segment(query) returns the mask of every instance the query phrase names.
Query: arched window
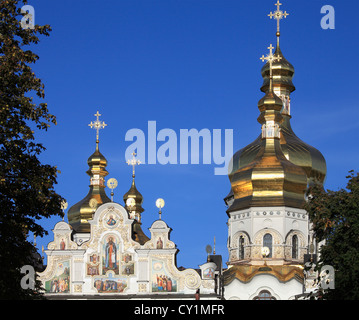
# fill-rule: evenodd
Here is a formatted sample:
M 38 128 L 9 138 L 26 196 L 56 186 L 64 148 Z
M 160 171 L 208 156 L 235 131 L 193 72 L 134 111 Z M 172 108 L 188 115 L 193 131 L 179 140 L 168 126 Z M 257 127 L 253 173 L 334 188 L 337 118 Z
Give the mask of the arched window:
M 258 296 L 254 297 L 253 300 L 276 300 L 276 298 L 272 296 L 272 294 L 270 292 L 266 290 L 263 290 L 259 292 Z
M 264 247 L 268 247 L 270 251 L 268 256 L 266 257 L 271 258 L 272 256 L 272 235 L 268 233 L 264 235 L 263 240 L 263 245 Z
M 294 259 L 298 259 L 298 237 L 297 235 L 293 235 L 292 240 L 292 258 Z
M 239 259 L 244 259 L 244 238 L 245 237 L 241 236 L 239 238 L 239 250 L 238 255 Z

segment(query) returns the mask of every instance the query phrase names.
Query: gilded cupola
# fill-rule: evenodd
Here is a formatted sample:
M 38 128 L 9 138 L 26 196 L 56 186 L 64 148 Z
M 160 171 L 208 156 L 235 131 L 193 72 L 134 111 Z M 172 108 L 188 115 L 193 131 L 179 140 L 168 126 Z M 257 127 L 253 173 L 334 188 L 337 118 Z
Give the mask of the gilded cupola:
M 231 177 L 231 185 L 234 196 L 234 200 L 227 212 L 245 209 L 251 207 L 280 206 L 286 206 L 300 208 L 304 207 L 304 195 L 307 184 L 307 178 L 305 172 L 301 167 L 294 164 L 287 159 L 283 153 L 280 142 L 281 132 L 280 126 L 283 121 L 283 117 L 281 113 L 283 103 L 281 99 L 274 93 L 272 83 L 272 76 L 270 72 L 270 82 L 268 90 L 264 97 L 258 103 L 260 114 L 258 121 L 261 125 L 262 132 L 260 136 L 257 153 L 251 161 L 237 170 Z M 268 60 L 271 68 L 272 62 L 281 58 L 272 54 L 274 48 L 270 46 L 270 54 L 266 57 L 262 57 L 263 61 Z
M 281 59 L 273 63 L 272 69 L 273 77 L 273 88 L 276 93 L 282 98 L 281 96 L 289 96 L 294 90 L 295 92 L 295 87 L 292 81 L 295 71 L 293 65 L 285 59 L 279 45 L 279 40 L 274 54 L 277 56 L 281 57 Z M 267 62 L 262 68 L 261 72 L 263 79 L 263 83 L 261 89 L 262 92 L 267 92 L 269 84 L 269 65 Z
M 127 161 L 127 164 L 133 166 L 132 177 L 132 183 L 130 188 L 128 192 L 124 194 L 123 199 L 125 203 L 125 208 L 129 214 L 130 218 L 135 220 L 132 226 L 132 231 L 133 240 L 137 241 L 142 245 L 148 241 L 149 239 L 144 233 L 141 227 L 142 224 L 141 219 L 141 215 L 144 210 L 142 206 L 143 201 L 143 197 L 141 193 L 137 190 L 135 182 L 135 166 L 140 164 L 141 162 L 135 158 L 136 154 L 134 151 L 132 154 L 133 158 Z
M 141 193 L 137 190 L 135 182 L 135 167 L 141 163 L 139 159 L 138 161 L 135 156 L 137 155 L 134 151 L 132 154 L 133 158 L 127 161 L 127 164 L 132 166 L 132 183 L 130 188 L 128 192 L 124 194 L 123 199 L 125 203 L 125 207 L 126 209 L 130 214 L 130 218 L 136 219 L 139 222 L 141 222 L 141 213 L 145 210 L 142 208 L 143 198 L 143 197 Z
M 281 113 L 283 120 L 280 124 L 280 129 L 281 133 L 280 140 L 282 151 L 286 158 L 293 163 L 303 168 L 307 177 L 307 186 L 315 183 L 324 184 L 326 173 L 326 162 L 322 154 L 315 148 L 304 142 L 296 136 L 291 126 L 290 119 L 292 118 L 291 113 L 291 101 L 290 94 L 296 89 L 292 81 L 294 74 L 294 68 L 292 64 L 285 59 L 279 45 L 280 34 L 279 25 L 280 20 L 287 17 L 289 14 L 280 10 L 279 5 L 276 11 L 268 16 L 277 20 L 277 46 L 273 56 L 280 57 L 276 61 L 272 61 L 272 84 L 274 93 L 282 100 L 282 106 Z M 234 154 L 232 159 L 233 163 L 232 171 L 228 174 L 231 182 L 235 174 L 254 160 L 261 147 L 261 134 L 254 141 Z M 270 64 L 268 61 L 262 69 L 261 72 L 263 79 L 263 83 L 261 87 L 261 91 L 268 92 L 270 80 Z M 230 206 L 235 196 L 235 192 L 231 189 L 229 193 L 225 198 L 225 202 Z
M 74 231 L 78 233 L 86 233 L 90 232 L 90 227 L 89 220 L 93 219 L 93 214 L 100 205 L 111 201 L 108 197 L 105 191 L 105 178 L 108 174 L 106 169 L 107 163 L 106 159 L 99 150 L 99 144 L 98 133 L 99 129 L 103 129 L 106 125 L 104 122 L 100 122 L 99 119 L 100 114 L 97 111 L 97 119 L 94 123 L 90 123 L 91 128 L 97 129 L 96 146 L 95 152 L 89 157 L 87 162 L 89 167 L 86 173 L 90 176 L 90 188 L 86 197 L 71 207 L 68 211 L 68 220 Z

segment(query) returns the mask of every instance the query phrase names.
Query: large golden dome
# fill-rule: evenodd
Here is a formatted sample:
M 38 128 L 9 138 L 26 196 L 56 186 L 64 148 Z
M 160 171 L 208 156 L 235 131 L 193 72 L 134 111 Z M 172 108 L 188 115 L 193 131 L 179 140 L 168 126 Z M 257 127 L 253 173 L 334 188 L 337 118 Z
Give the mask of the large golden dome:
M 292 118 L 290 114 L 290 107 L 282 108 L 281 113 L 284 121 L 280 124 L 281 133 L 280 142 L 282 151 L 286 158 L 294 164 L 301 167 L 305 171 L 307 178 L 307 186 L 315 183 L 324 184 L 326 173 L 326 162 L 322 154 L 317 149 L 302 141 L 294 132 L 291 126 L 290 119 Z M 295 90 L 292 80 L 294 73 L 294 68 L 284 57 L 278 45 L 274 54 L 281 57 L 280 61 L 273 62 L 272 68 L 273 78 L 273 90 L 279 95 L 281 99 L 286 99 L 288 104 L 290 101 L 289 94 Z M 232 171 L 229 174 L 229 178 L 233 187 L 232 182 L 236 175 L 252 162 L 258 154 L 262 143 L 260 134 L 254 141 L 234 154 L 232 159 L 233 163 Z M 262 68 L 263 84 L 260 90 L 264 91 L 269 89 L 269 62 Z M 225 200 L 238 197 L 237 193 L 232 188 Z M 233 211 L 235 206 L 231 206 L 228 211 Z
M 245 209 L 251 207 L 280 206 L 286 206 L 302 208 L 305 202 L 304 195 L 307 184 L 307 177 L 304 170 L 287 159 L 283 153 L 280 142 L 280 134 L 279 125 L 284 120 L 280 112 L 283 104 L 281 99 L 274 94 L 271 87 L 264 97 L 259 101 L 258 106 L 261 113 L 257 121 L 262 124 L 262 133 L 258 139 L 258 144 L 252 146 L 246 149 L 253 159 L 246 158 L 246 164 L 236 165 L 230 177 L 234 200 L 227 212 Z M 257 152 L 252 151 L 257 148 Z

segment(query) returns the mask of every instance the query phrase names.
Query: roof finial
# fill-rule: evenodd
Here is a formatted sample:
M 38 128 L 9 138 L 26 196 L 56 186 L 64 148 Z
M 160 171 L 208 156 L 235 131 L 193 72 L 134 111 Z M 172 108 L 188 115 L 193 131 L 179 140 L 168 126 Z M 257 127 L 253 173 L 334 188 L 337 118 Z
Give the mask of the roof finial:
M 273 18 L 277 20 L 277 34 L 276 32 L 277 38 L 277 47 L 279 47 L 280 28 L 280 20 L 287 17 L 290 14 L 285 11 L 284 12 L 280 10 L 280 6 L 283 4 L 278 0 L 277 1 L 277 2 L 275 5 L 277 6 L 277 10 L 273 13 L 271 11 L 268 15 L 271 19 Z
M 135 166 L 141 164 L 141 161 L 136 159 L 136 154 L 134 151 L 132 154 L 133 158 L 129 160 L 127 160 L 127 164 L 130 165 L 132 165 L 133 169 L 132 177 L 135 178 Z
M 103 120 L 102 123 L 99 119 L 99 117 L 102 115 L 98 113 L 100 112 L 98 110 L 96 114 L 93 115 L 96 117 L 96 121 L 90 123 L 89 125 L 91 128 L 96 130 L 96 142 L 97 146 L 99 142 L 99 130 L 104 129 L 107 125 Z
M 213 246 L 214 250 L 213 248 L 213 253 L 215 256 L 215 248 L 216 242 L 216 238 L 214 235 L 214 248 Z
M 259 59 L 263 61 L 262 62 L 266 61 L 269 62 L 270 70 L 270 82 L 269 91 L 270 93 L 273 89 L 273 75 L 272 68 L 273 62 L 278 61 L 282 59 L 282 57 L 278 55 L 276 57 L 273 53 L 273 50 L 274 48 L 271 43 L 270 45 L 271 46 L 267 48 L 271 51 L 270 52 L 267 56 L 261 55 L 263 56 Z
M 107 185 L 111 190 L 111 202 L 113 202 L 113 198 L 114 194 L 113 190 L 118 186 L 118 182 L 115 178 L 111 178 L 107 181 Z
M 164 207 L 165 203 L 164 199 L 160 198 L 159 197 L 156 201 L 156 205 L 159 210 L 159 220 L 161 220 L 162 208 Z

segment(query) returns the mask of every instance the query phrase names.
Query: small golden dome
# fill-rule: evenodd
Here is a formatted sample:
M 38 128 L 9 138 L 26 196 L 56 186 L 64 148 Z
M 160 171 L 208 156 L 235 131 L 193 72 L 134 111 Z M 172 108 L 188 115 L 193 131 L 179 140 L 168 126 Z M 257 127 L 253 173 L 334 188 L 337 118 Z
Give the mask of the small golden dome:
M 141 214 L 144 210 L 142 207 L 143 200 L 143 196 L 142 195 L 137 189 L 135 184 L 135 180 L 134 177 L 131 186 L 131 187 L 128 192 L 124 194 L 123 199 L 125 203 L 125 207 L 127 211 L 133 211 L 137 213 L 137 214 Z M 135 203 L 131 208 L 127 205 L 127 200 L 130 198 L 134 199 Z
M 273 85 L 274 89 L 284 87 L 290 92 L 296 91 L 292 81 L 295 71 L 293 65 L 286 60 L 279 46 L 277 46 L 274 55 L 281 57 L 278 61 L 273 62 L 272 68 L 273 76 Z M 266 92 L 268 91 L 270 79 L 269 78 L 270 70 L 269 63 L 266 63 L 262 68 L 261 72 L 263 79 L 263 83 L 261 89 L 262 92 Z
M 137 189 L 135 183 L 135 175 L 133 171 L 131 188 L 129 190 L 123 197 L 125 204 L 125 208 L 129 214 L 131 218 L 135 219 L 132 225 L 132 236 L 133 240 L 134 240 L 142 245 L 146 243 L 146 242 L 150 240 L 143 231 L 141 227 L 142 224 L 141 219 L 141 214 L 144 210 L 142 207 L 143 200 L 143 196 Z M 133 205 L 129 206 L 128 203 L 128 199 L 134 199 Z
M 89 157 L 87 162 L 89 167 L 89 169 L 87 172 L 88 175 L 93 176 L 94 174 L 98 174 L 104 177 L 108 175 L 108 173 L 105 168 L 106 168 L 107 164 L 107 160 L 102 154 L 99 150 L 99 143 L 96 143 L 96 149 L 94 153 Z
M 95 151 L 88 159 L 89 170 L 86 173 L 91 177 L 90 182 L 90 189 L 86 197 L 71 207 L 68 211 L 68 220 L 75 232 L 84 233 L 90 232 L 90 225 L 88 221 L 92 219 L 95 211 L 100 205 L 111 201 L 108 197 L 105 191 L 105 183 L 104 177 L 109 174 L 106 170 L 107 162 L 106 158 L 100 153 L 98 143 L 97 141 Z

